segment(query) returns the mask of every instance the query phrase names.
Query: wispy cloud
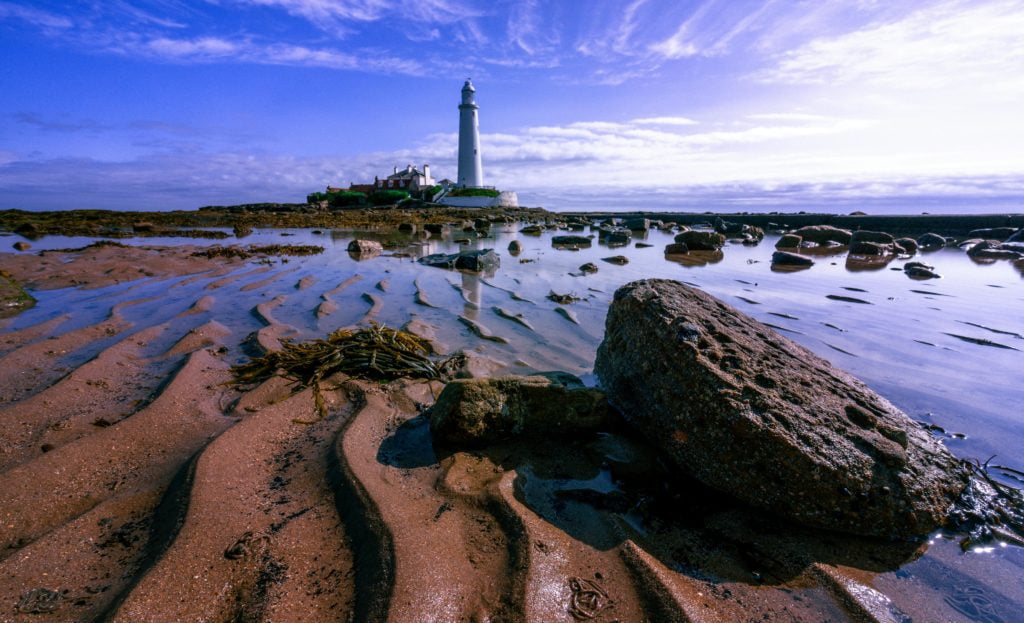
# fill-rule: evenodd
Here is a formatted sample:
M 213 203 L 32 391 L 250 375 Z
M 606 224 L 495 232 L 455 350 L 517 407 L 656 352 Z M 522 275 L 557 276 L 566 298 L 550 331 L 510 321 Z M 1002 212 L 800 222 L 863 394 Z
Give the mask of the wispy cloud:
M 0 19 L 7 19 L 14 18 L 25 22 L 35 26 L 50 29 L 65 29 L 73 27 L 73 22 L 68 18 L 42 10 L 7 2 L 0 2 Z
M 1018 90 L 1024 87 L 1024 6 L 1020 0 L 1005 0 L 986 3 L 949 2 L 920 10 L 900 20 L 864 28 L 836 37 L 818 38 L 782 55 L 777 66 L 757 74 L 758 79 L 768 82 L 807 84 L 856 84 L 901 88 L 942 88 L 954 85 L 973 85 L 977 88 Z

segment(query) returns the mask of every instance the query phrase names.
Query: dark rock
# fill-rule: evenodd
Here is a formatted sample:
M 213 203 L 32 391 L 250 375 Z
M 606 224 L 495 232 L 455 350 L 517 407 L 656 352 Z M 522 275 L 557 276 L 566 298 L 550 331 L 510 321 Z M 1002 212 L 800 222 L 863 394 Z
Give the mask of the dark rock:
M 801 236 L 794 234 L 786 234 L 781 236 L 775 246 L 778 249 L 799 248 L 803 240 Z
M 628 258 L 624 256 L 619 255 L 610 257 L 602 258 L 602 261 L 618 265 L 624 265 L 628 263 Z
M 418 260 L 421 264 L 435 267 L 451 269 L 459 269 L 474 272 L 481 272 L 496 269 L 500 264 L 500 257 L 491 249 L 481 249 L 477 250 L 469 250 L 454 254 L 434 254 L 423 257 Z
M 814 262 L 811 258 L 794 253 L 783 251 L 775 251 L 772 256 L 772 264 L 775 265 L 800 266 L 810 266 L 814 264 Z
M 520 230 L 520 233 L 531 235 L 540 235 L 544 230 L 543 226 L 537 225 L 529 225 Z
M 1011 237 L 1018 233 L 1018 229 L 1013 227 L 998 227 L 994 228 L 988 228 L 973 230 L 968 234 L 968 238 L 980 238 L 988 240 L 1005 241 Z
M 682 243 L 686 245 L 689 250 L 700 251 L 713 251 L 718 250 L 725 244 L 725 236 L 716 232 L 699 231 L 692 230 L 682 232 L 676 235 L 674 239 L 675 243 Z
M 664 252 L 669 255 L 686 254 L 690 251 L 687 245 L 683 243 L 672 243 L 667 245 Z
M 31 244 L 27 242 L 23 241 L 18 241 L 12 245 L 15 250 L 21 251 L 25 251 L 31 248 Z
M 432 223 L 427 224 L 423 225 L 423 229 L 428 232 L 432 234 L 442 234 L 446 232 L 449 228 L 446 224 Z
M 904 270 L 919 269 L 934 270 L 934 266 L 927 264 L 923 262 L 916 261 L 912 261 L 906 263 L 903 267 Z
M 590 274 L 598 272 L 598 268 L 595 264 L 591 263 L 586 263 L 578 267 L 580 271 L 585 274 Z
M 518 256 L 522 251 L 522 246 L 520 242 L 516 240 L 514 240 L 509 243 L 508 248 L 509 253 L 514 256 Z
M 802 240 L 819 244 L 830 242 L 834 242 L 845 245 L 850 243 L 852 235 L 849 230 L 842 229 L 827 225 L 817 225 L 815 226 L 807 226 L 799 228 L 791 233 L 801 236 Z
M 629 243 L 631 239 L 631 231 L 627 229 L 619 229 L 609 233 L 605 238 L 605 242 L 610 245 L 625 245 Z
M 491 222 L 486 219 L 481 219 L 477 218 L 479 219 L 474 219 L 473 224 L 474 229 L 480 231 L 488 231 L 491 227 Z
M 417 230 L 417 226 L 412 223 L 401 223 L 398 227 L 398 231 L 402 232 L 411 233 L 415 233 Z
M 595 369 L 611 401 L 629 421 L 669 455 L 678 466 L 701 481 L 757 507 L 809 525 L 864 535 L 894 538 L 925 535 L 940 526 L 967 483 L 966 469 L 947 449 L 886 400 L 823 359 L 731 307 L 694 288 L 664 279 L 632 282 L 617 291 L 607 317 L 605 338 L 598 350 Z
M 553 236 L 551 240 L 553 246 L 568 246 L 568 245 L 584 247 L 589 247 L 593 244 L 591 238 L 585 236 L 567 235 L 561 235 L 557 236 Z
M 913 279 L 921 280 L 939 278 L 942 276 L 936 273 L 935 273 L 933 268 L 920 263 L 908 263 L 908 265 L 904 267 L 904 271 L 907 276 Z M 919 264 L 912 267 L 910 264 Z
M 978 259 L 1018 259 L 1022 257 L 1021 253 L 1014 250 L 1002 248 L 1002 243 L 997 240 L 985 240 L 971 246 L 966 252 L 970 257 Z
M 376 256 L 383 252 L 383 248 L 380 242 L 368 240 L 354 239 L 349 244 L 347 248 L 350 255 L 359 259 L 368 259 Z
M 1024 228 L 1019 229 L 1013 234 L 1006 239 L 1005 242 L 1024 242 Z
M 905 254 L 912 255 L 916 254 L 918 251 L 918 244 L 913 238 L 900 238 L 895 240 L 895 244 L 902 249 Z
M 850 241 L 850 245 L 855 245 L 860 242 L 868 242 L 887 245 L 894 244 L 895 238 L 888 233 L 862 230 L 859 230 L 852 233 Z
M 850 244 L 849 253 L 852 255 L 858 255 L 881 256 L 891 254 L 894 250 L 892 245 L 878 243 L 866 241 L 860 241 Z
M 946 243 L 946 238 L 940 235 L 932 233 L 927 233 L 917 238 L 917 242 L 920 248 L 924 250 L 928 250 L 945 247 Z
M 646 231 L 650 229 L 651 223 L 649 219 L 643 218 L 636 218 L 632 219 L 628 219 L 623 222 L 623 227 L 632 231 Z
M 545 437 L 571 435 L 597 430 L 608 422 L 609 412 L 605 396 L 600 390 L 585 387 L 577 377 L 564 373 L 548 373 L 544 375 L 522 376 L 504 376 L 475 379 L 458 379 L 447 384 L 429 412 L 430 426 L 435 439 L 445 445 L 462 446 L 478 446 L 496 442 L 504 442 L 516 437 Z

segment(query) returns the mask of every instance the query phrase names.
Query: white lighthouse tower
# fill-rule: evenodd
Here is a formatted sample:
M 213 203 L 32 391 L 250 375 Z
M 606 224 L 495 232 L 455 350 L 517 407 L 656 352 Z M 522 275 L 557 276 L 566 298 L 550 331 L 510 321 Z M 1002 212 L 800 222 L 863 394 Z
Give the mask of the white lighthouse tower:
M 474 99 L 475 89 L 468 78 L 461 91 L 459 145 L 457 182 L 460 187 L 482 187 L 483 183 L 479 136 L 478 107 Z

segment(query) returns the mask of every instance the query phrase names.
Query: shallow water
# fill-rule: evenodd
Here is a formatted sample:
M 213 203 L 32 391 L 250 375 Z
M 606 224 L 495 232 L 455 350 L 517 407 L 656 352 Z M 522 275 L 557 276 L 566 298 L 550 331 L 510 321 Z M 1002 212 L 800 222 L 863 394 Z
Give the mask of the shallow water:
M 777 236 L 770 235 L 758 246 L 727 245 L 722 254 L 693 254 L 668 261 L 662 251 L 673 235 L 655 230 L 635 240 L 652 244 L 650 248 L 593 246 L 576 251 L 552 248 L 550 231 L 538 236 L 519 234 L 517 226 L 507 226 L 480 240 L 459 231 L 440 239 L 346 231 L 258 230 L 239 242 L 247 244 L 321 244 L 327 249 L 323 255 L 277 259 L 268 272 L 254 273 L 255 262 L 234 271 L 239 280 L 216 288 L 223 275 L 150 279 L 94 290 L 69 289 L 34 293 L 40 303 L 14 320 L 8 330 L 29 326 L 72 310 L 65 328 L 98 322 L 116 302 L 144 300 L 121 311 L 138 329 L 171 319 L 207 293 L 217 298 L 208 315 L 231 328 L 237 341 L 266 324 L 252 312 L 256 305 L 285 297 L 271 313 L 276 321 L 294 328 L 297 339 L 320 337 L 337 328 L 372 321 L 400 327 L 414 318 L 433 327 L 438 340 L 450 349 L 467 348 L 493 360 L 498 371 L 565 370 L 589 379 L 608 307 L 615 289 L 632 280 L 657 277 L 679 280 L 701 288 L 767 324 L 858 377 L 916 419 L 942 427 L 944 441 L 956 455 L 1024 470 L 1024 313 L 1024 276 L 1009 262 L 977 264 L 957 249 L 945 249 L 915 257 L 935 266 L 942 280 L 912 281 L 900 269 L 905 259 L 875 266 L 849 265 L 844 254 L 817 256 L 813 268 L 794 272 L 773 272 L 769 262 Z M 1024 601 L 1024 553 L 1018 548 L 997 545 L 962 555 L 955 544 L 939 539 L 922 558 L 879 576 L 875 584 L 886 593 L 931 592 L 970 620 L 1010 621 Z M 414 257 L 469 248 L 493 248 L 501 255 L 502 266 L 492 275 L 478 275 L 421 266 Z M 360 261 L 347 254 L 348 241 L 357 236 L 398 243 L 380 256 Z M 49 237 L 34 242 L 34 249 L 68 247 L 90 242 Z M 460 316 L 508 342 L 500 343 L 475 336 Z M 583 299 L 561 307 L 546 298 L 550 291 Z M 319 319 L 314 311 L 326 296 L 338 310 Z M 505 250 L 512 239 L 522 243 L 523 253 L 514 258 Z M 599 273 L 583 276 L 577 268 L 588 261 L 598 265 Z M 614 254 L 628 257 L 629 263 L 621 267 L 601 260 Z M 176 240 L 177 244 L 235 243 L 236 241 Z M 155 245 L 158 241 L 144 238 L 119 241 L 126 244 Z M 432 306 L 416 303 L 417 288 Z M 313 277 L 312 285 L 297 287 L 303 277 Z M 578 325 L 555 310 L 567 309 Z M 245 355 L 240 346 L 233 353 L 240 361 Z M 465 237 L 472 241 L 461 245 L 452 239 Z M 517 316 L 533 329 L 506 317 Z M 338 288 L 355 275 L 362 278 Z

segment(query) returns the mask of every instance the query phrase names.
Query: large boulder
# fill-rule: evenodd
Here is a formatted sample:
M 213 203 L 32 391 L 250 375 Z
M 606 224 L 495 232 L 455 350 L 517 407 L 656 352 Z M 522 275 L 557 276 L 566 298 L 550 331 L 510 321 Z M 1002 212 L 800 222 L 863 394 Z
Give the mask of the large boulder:
M 721 249 L 725 242 L 725 236 L 716 232 L 690 230 L 682 232 L 675 236 L 674 242 L 685 244 L 689 250 L 706 251 L 715 251 Z
M 849 230 L 842 229 L 827 225 L 817 225 L 815 226 L 804 226 L 790 233 L 801 236 L 803 241 L 819 244 L 830 242 L 835 242 L 841 244 L 849 244 L 852 236 Z
M 680 468 L 711 486 L 753 505 L 805 524 L 857 534 L 893 538 L 923 535 L 940 526 L 967 483 L 966 469 L 948 450 L 889 402 L 821 358 L 746 315 L 696 289 L 669 280 L 645 280 L 628 284 L 617 291 L 607 317 L 605 338 L 599 348 L 595 368 L 611 403 L 654 444 L 659 445 Z
M 640 232 L 649 230 L 651 226 L 650 220 L 645 218 L 634 218 L 632 219 L 628 219 L 623 222 L 623 227 L 632 231 L 636 231 Z
M 894 252 L 894 246 L 891 244 L 885 244 L 867 241 L 856 241 L 850 244 L 849 251 L 850 255 L 856 255 L 879 256 L 888 255 Z
M 918 252 L 919 244 L 912 238 L 907 237 L 903 238 L 899 238 L 895 240 L 895 244 L 902 253 L 909 255 L 914 255 Z
M 434 254 L 422 257 L 418 261 L 425 265 L 450 269 L 459 269 L 474 272 L 482 272 L 496 269 L 500 264 L 500 257 L 491 249 L 482 249 L 459 252 L 455 254 Z
M 478 446 L 496 442 L 504 442 L 518 436 L 549 437 L 595 430 L 607 424 L 609 412 L 604 393 L 598 389 L 585 387 L 578 377 L 565 373 L 547 373 L 533 376 L 503 376 L 474 379 L 460 379 L 448 383 L 429 412 L 431 429 L 435 439 L 443 444 L 459 446 Z

